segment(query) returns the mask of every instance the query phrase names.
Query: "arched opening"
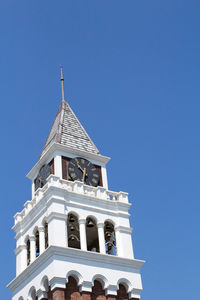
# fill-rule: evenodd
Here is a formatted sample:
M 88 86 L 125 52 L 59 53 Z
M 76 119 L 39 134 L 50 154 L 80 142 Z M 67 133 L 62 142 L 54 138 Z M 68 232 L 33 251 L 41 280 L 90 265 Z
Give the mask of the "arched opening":
M 29 292 L 30 298 L 32 300 L 37 300 L 38 297 L 36 295 L 36 291 L 35 287 L 32 287 Z
M 35 235 L 36 249 L 36 256 L 37 258 L 40 254 L 40 250 L 39 239 L 39 232 L 40 231 L 36 230 Z
M 87 250 L 90 251 L 99 252 L 99 247 L 98 232 L 97 225 L 95 219 L 91 217 L 87 217 L 86 222 L 86 228 L 87 246 Z
M 45 240 L 45 249 L 48 248 L 48 224 L 45 220 L 44 226 Z
M 79 291 L 79 287 L 78 287 L 76 279 L 72 276 L 71 275 L 68 279 L 68 283 L 66 285 L 66 292 L 65 299 L 72 300 L 76 300 L 81 298 L 80 292 Z
M 27 256 L 27 267 L 30 263 L 30 239 L 28 238 L 26 242 Z
M 79 249 L 80 249 L 80 237 L 79 226 L 78 219 L 76 215 L 72 213 L 71 212 L 68 216 L 67 223 L 67 229 L 68 243 L 68 247 Z
M 114 226 L 111 222 L 107 221 L 105 221 L 104 226 L 104 235 L 105 239 L 106 253 L 112 255 L 116 255 L 116 244 L 115 235 Z
M 117 292 L 117 300 L 127 300 L 129 299 L 128 294 L 126 290 L 126 288 L 123 284 L 119 284 L 119 288 Z
M 106 300 L 105 291 L 106 290 L 103 290 L 101 282 L 99 280 L 95 280 L 94 282 L 94 286 L 92 287 L 92 291 L 91 300 Z

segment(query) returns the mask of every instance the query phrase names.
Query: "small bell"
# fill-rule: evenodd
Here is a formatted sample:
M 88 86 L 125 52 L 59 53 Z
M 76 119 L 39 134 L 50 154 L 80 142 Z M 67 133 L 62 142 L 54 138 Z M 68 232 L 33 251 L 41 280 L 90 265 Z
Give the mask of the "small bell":
M 90 219 L 89 221 L 88 219 L 87 227 L 91 227 L 89 228 L 94 227 L 94 222 Z
M 69 220 L 69 222 L 73 223 L 74 221 L 75 223 L 75 219 L 73 215 L 70 215 Z
M 71 225 L 70 228 L 71 231 L 75 231 L 75 226 Z

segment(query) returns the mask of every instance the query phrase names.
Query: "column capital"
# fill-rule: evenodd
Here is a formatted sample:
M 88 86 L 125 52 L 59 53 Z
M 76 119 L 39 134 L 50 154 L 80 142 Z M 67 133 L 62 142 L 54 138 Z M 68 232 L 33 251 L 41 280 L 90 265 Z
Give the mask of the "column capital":
M 106 290 L 105 294 L 107 295 L 105 296 L 110 295 L 117 295 L 117 291 L 118 289 L 117 285 L 109 285 Z
M 52 292 L 54 289 L 62 288 L 61 289 L 66 287 L 66 278 L 58 277 L 54 277 L 49 281 L 51 288 Z
M 39 226 L 38 229 L 39 232 L 44 232 L 45 230 L 44 226 Z
M 133 300 L 139 300 L 140 298 L 141 290 L 137 289 L 132 289 L 132 290 L 129 294 L 129 298 Z
M 80 219 L 78 220 L 79 224 L 85 224 L 86 223 L 86 219 Z
M 82 285 L 80 287 L 80 291 L 83 292 L 92 292 L 92 282 L 88 281 L 83 281 Z
M 27 247 L 24 243 L 23 245 L 19 245 L 14 251 L 14 252 L 16 255 L 22 251 L 22 250 L 27 249 Z
M 37 294 L 38 300 L 48 299 L 48 295 L 46 291 L 42 291 L 40 288 L 37 292 Z
M 35 241 L 36 240 L 35 236 L 30 236 L 29 239 L 31 241 Z
M 97 222 L 97 227 L 100 228 L 104 228 L 104 223 L 103 222 L 99 222 L 98 224 Z

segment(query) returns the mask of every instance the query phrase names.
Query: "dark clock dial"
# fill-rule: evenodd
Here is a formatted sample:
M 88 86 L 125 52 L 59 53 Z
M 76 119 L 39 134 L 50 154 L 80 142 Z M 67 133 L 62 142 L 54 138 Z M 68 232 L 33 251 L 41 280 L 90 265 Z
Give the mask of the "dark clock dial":
M 68 165 L 68 173 L 70 177 L 73 181 L 76 180 L 81 181 L 88 185 L 95 186 L 97 186 L 99 182 L 100 176 L 99 172 L 98 171 L 94 165 L 89 161 L 85 159 L 80 157 L 76 157 L 76 158 L 70 160 L 69 164 Z
M 45 165 L 43 165 L 40 170 L 36 179 L 35 180 L 35 190 L 38 190 L 36 189 L 41 188 L 45 185 L 47 177 L 51 174 L 51 170 L 49 164 Z

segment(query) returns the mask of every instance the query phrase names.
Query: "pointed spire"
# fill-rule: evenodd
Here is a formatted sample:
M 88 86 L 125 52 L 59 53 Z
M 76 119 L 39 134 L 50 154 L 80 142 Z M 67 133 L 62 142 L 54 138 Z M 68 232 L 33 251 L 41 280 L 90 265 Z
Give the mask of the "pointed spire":
M 61 64 L 61 80 L 60 78 L 61 82 L 62 98 L 62 102 L 65 101 L 64 90 L 64 81 L 63 72 L 63 68 Z

